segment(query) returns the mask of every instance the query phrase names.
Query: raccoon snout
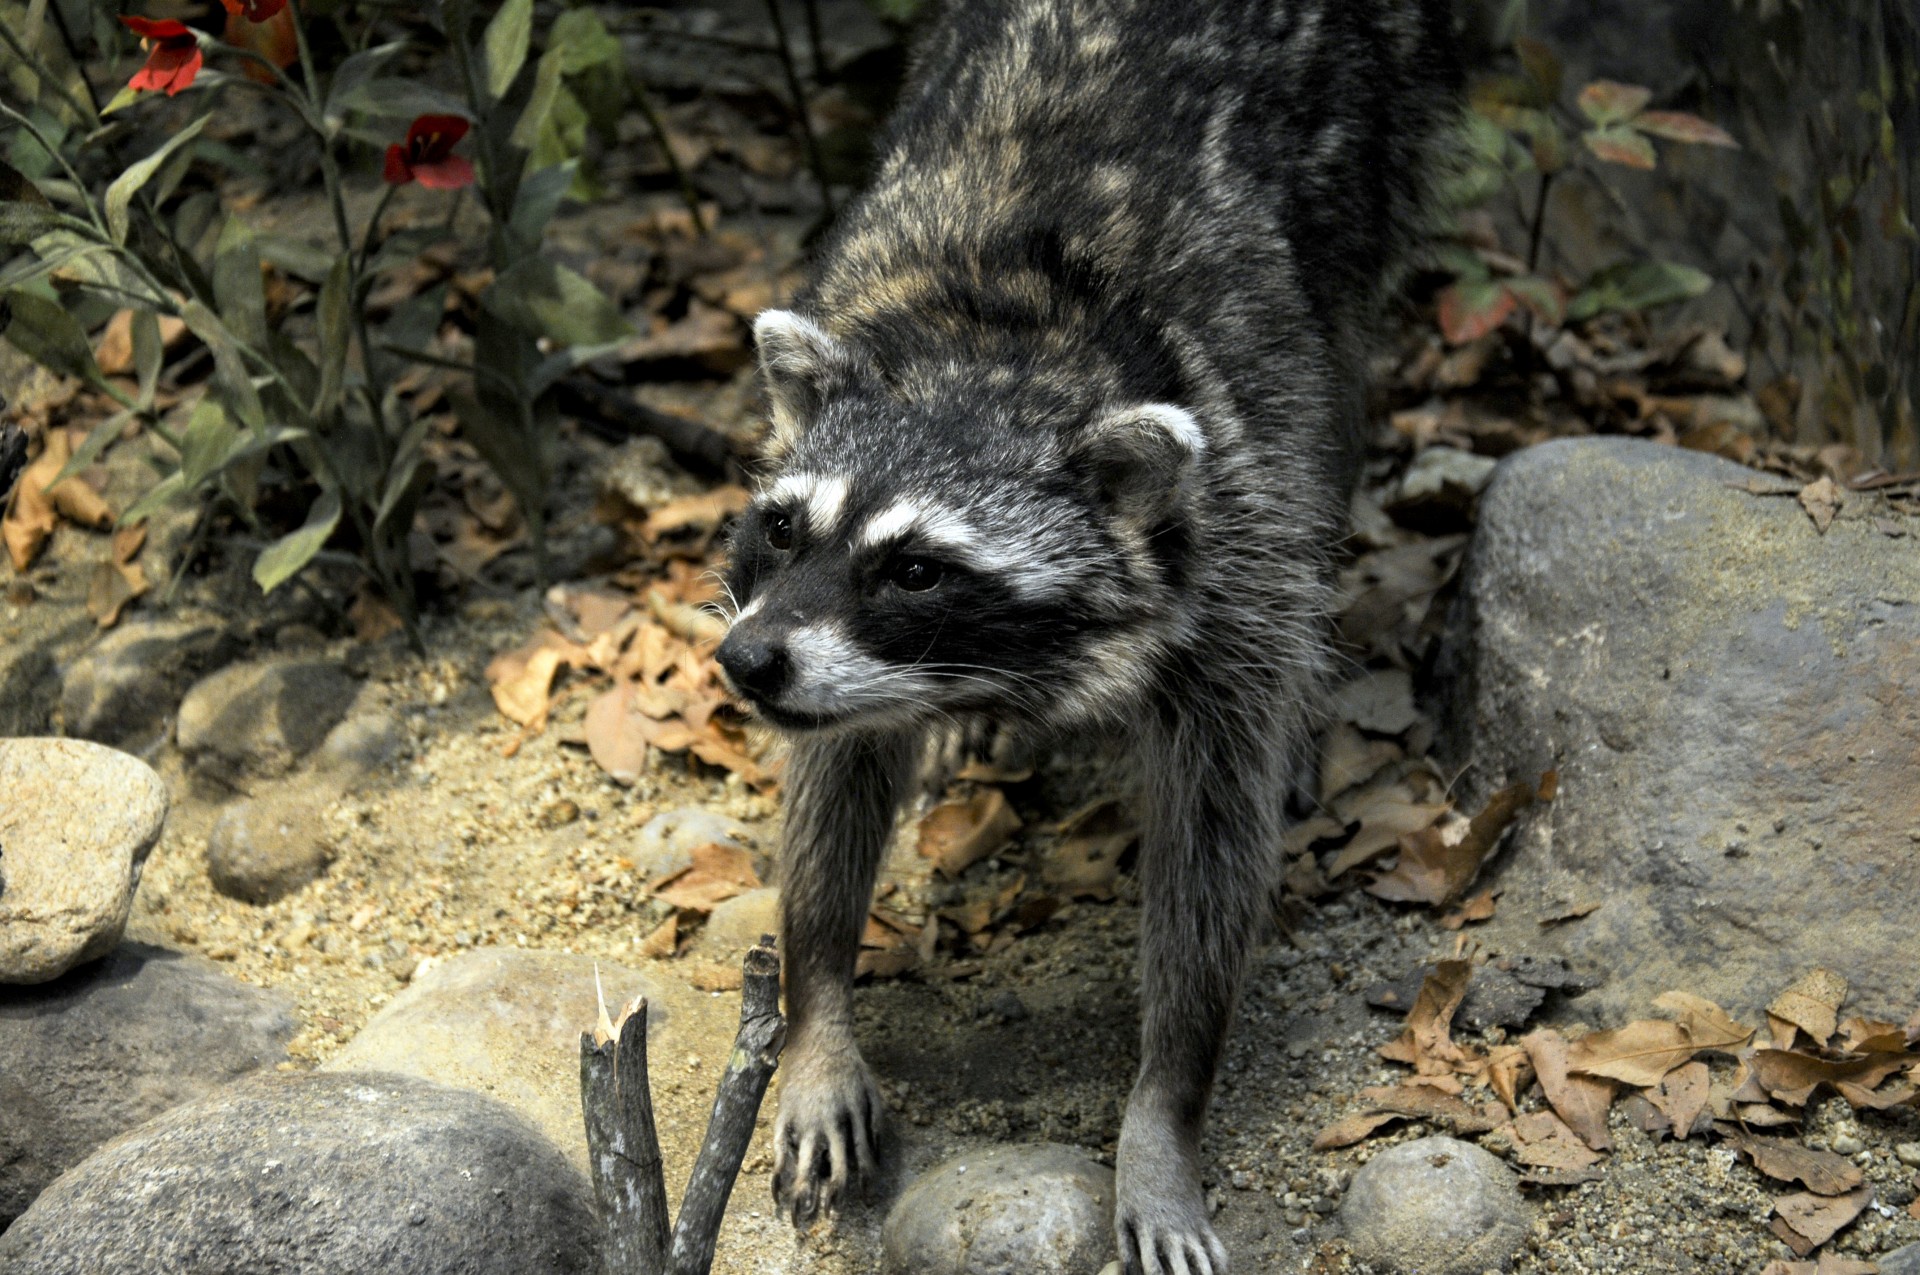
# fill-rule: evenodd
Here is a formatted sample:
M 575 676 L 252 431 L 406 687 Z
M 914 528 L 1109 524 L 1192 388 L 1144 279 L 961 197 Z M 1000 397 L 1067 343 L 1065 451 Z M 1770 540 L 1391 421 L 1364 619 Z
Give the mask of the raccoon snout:
M 720 645 L 715 656 L 736 689 L 745 696 L 756 701 L 768 701 L 776 698 L 786 686 L 790 678 L 792 665 L 785 643 L 780 640 L 752 635 L 736 629 Z

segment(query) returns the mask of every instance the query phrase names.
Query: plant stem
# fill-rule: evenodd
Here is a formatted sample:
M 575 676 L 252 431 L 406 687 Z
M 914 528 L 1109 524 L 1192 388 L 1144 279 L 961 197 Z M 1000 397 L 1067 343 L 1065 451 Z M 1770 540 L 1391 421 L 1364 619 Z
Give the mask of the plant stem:
M 1542 244 L 1546 211 L 1554 177 L 1554 173 L 1542 171 L 1540 179 L 1538 199 L 1530 227 L 1527 266 L 1529 274 L 1537 273 Z
M 779 0 L 766 0 L 766 7 L 773 23 L 780 52 L 780 59 L 795 112 L 803 134 L 811 168 L 816 178 L 827 218 L 834 215 L 834 206 L 823 157 L 811 123 L 807 99 L 802 86 Z
M 41 84 L 51 86 L 82 123 L 94 124 L 98 122 L 98 115 L 93 113 L 79 100 L 38 56 L 24 45 L 6 23 L 0 23 L 0 37 L 38 78 Z
M 644 84 L 628 73 L 627 80 L 630 93 L 648 125 L 677 183 L 698 232 L 704 236 L 708 231 L 699 203 L 698 195 L 685 168 L 681 164 L 671 145 L 663 119 L 658 113 Z
M 75 188 L 82 201 L 89 220 L 106 244 L 112 245 L 112 238 L 85 184 L 65 156 L 30 119 L 1 100 L 0 112 L 24 129 L 61 168 Z M 0 24 L 0 31 L 4 31 L 4 26 Z
M 812 56 L 814 82 L 818 85 L 825 85 L 828 79 L 820 14 L 817 0 L 804 0 L 804 7 Z
M 383 193 L 367 224 L 359 252 L 357 271 L 364 271 L 371 258 L 377 227 L 398 189 L 393 183 L 386 183 Z

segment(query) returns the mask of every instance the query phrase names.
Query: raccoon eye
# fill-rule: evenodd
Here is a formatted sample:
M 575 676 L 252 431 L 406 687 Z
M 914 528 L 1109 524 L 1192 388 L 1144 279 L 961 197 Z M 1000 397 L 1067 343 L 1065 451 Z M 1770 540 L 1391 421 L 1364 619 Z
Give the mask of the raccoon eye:
M 903 557 L 897 559 L 889 566 L 887 575 L 890 582 L 900 589 L 912 592 L 926 591 L 938 585 L 944 577 L 945 570 L 942 564 L 932 559 L 920 557 Z
M 765 522 L 765 532 L 767 543 L 776 550 L 784 551 L 790 549 L 793 543 L 793 528 L 791 519 L 786 513 L 774 512 L 767 515 Z

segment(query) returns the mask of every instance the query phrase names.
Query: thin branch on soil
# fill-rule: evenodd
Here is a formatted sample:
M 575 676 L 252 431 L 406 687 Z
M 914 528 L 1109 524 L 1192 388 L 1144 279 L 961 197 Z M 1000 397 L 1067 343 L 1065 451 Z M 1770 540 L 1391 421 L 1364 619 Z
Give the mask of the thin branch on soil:
M 603 1267 L 608 1275 L 709 1275 L 725 1207 L 749 1145 L 764 1096 L 785 1041 L 786 1025 L 779 1008 L 779 961 L 772 936 L 765 936 L 744 957 L 740 1026 L 669 1245 L 668 1216 L 660 1149 L 647 1076 L 645 1000 L 635 1000 L 617 1026 L 607 1021 L 603 1003 L 599 1027 L 581 1038 L 581 1089 L 590 1160 L 603 1231 Z
M 620 391 L 601 385 L 585 375 L 572 375 L 555 384 L 555 405 L 564 413 L 576 417 L 586 427 L 615 440 L 639 434 L 658 438 L 682 466 L 698 477 L 716 479 L 727 477 L 733 452 L 726 437 L 704 425 L 645 406 Z

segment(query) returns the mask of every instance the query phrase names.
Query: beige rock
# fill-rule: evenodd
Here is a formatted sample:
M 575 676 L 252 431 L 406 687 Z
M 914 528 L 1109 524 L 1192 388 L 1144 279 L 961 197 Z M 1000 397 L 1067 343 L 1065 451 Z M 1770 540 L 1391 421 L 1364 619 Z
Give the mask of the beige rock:
M 489 1095 L 526 1115 L 584 1171 L 587 1161 L 579 1089 L 579 1040 L 596 1019 L 595 960 L 582 955 L 511 948 L 480 948 L 422 966 L 409 986 L 378 1014 L 323 1070 L 398 1072 Z M 649 1053 L 657 1058 L 679 1057 L 702 1046 L 683 1043 L 693 1024 L 713 1017 L 695 993 L 679 984 L 606 962 L 596 963 L 611 1013 L 639 994 L 649 999 Z
M 703 955 L 737 964 L 746 951 L 765 934 L 778 934 L 778 891 L 777 887 L 762 887 L 724 901 L 712 912 L 700 933 L 698 942 Z
M 168 808 L 168 792 L 159 777 L 140 760 L 99 744 L 59 738 L 0 739 L 0 983 L 41 983 L 111 951 L 121 939 L 144 862 L 159 836 Z

